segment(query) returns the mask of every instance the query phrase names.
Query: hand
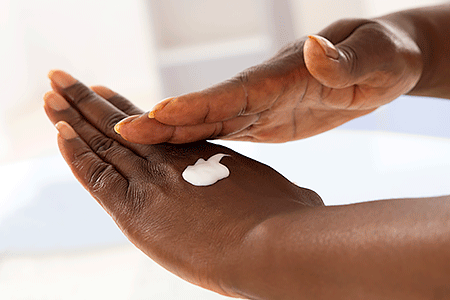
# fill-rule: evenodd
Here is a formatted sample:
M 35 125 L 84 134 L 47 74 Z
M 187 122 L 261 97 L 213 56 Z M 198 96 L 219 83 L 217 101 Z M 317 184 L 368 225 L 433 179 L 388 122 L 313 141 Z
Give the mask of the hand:
M 103 87 L 88 88 L 62 71 L 54 71 L 49 74 L 54 90 L 44 96 L 46 113 L 59 130 L 58 142 L 61 153 L 77 179 L 112 217 L 127 237 L 146 254 L 167 269 L 190 282 L 228 296 L 239 296 L 233 289 L 235 274 L 243 268 L 242 251 L 249 251 L 242 246 L 246 236 L 254 227 L 266 220 L 281 214 L 323 204 L 319 196 L 312 191 L 298 187 L 270 168 L 224 147 L 204 142 L 182 145 L 161 144 L 152 146 L 138 145 L 126 141 L 114 132 L 113 125 L 119 120 L 131 114 L 143 113 L 127 100 L 108 89 Z M 211 186 L 196 187 L 183 180 L 181 174 L 186 167 L 196 162 L 198 158 L 208 158 L 217 153 L 229 154 L 220 161 L 230 169 L 230 176 Z
M 319 36 L 312 36 L 308 39 L 302 39 L 288 46 L 267 62 L 247 70 L 232 79 L 202 91 L 164 100 L 155 107 L 150 113 L 131 117 L 116 126 L 116 130 L 128 141 L 144 144 L 154 144 L 163 142 L 183 143 L 212 138 L 261 142 L 284 142 L 309 137 L 336 127 L 350 120 L 369 113 L 412 89 L 421 75 L 422 65 L 419 48 L 404 32 L 381 20 L 343 20 L 333 24 L 322 31 Z M 328 38 L 332 43 L 322 37 Z

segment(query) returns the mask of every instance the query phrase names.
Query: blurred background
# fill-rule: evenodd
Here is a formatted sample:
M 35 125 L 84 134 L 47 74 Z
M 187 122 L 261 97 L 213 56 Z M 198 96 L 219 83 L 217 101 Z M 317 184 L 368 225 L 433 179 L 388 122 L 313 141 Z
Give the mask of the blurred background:
M 208 87 L 268 58 L 285 44 L 299 37 L 317 32 L 335 20 L 351 17 L 373 17 L 403 9 L 441 3 L 434 0 L 350 0 L 342 1 L 320 0 L 230 0 L 226 1 L 186 0 L 71 1 L 57 0 L 0 0 L 0 299 L 213 299 L 224 298 L 185 283 L 159 267 L 128 243 L 106 214 L 77 183 L 58 154 L 55 137 L 56 131 L 44 115 L 42 95 L 51 88 L 46 75 L 53 68 L 63 69 L 89 85 L 102 84 L 122 94 L 147 111 L 163 98 Z M 246 143 L 223 143 L 229 147 L 270 165 L 298 184 L 316 190 L 328 204 L 340 204 L 384 198 L 448 193 L 450 137 L 450 104 L 448 100 L 402 97 L 366 117 L 352 121 L 329 133 L 303 141 L 281 145 L 253 145 Z M 298 166 L 276 155 L 280 150 L 299 158 Z M 355 161 L 351 167 L 344 159 Z M 301 161 L 302 153 L 309 161 Z

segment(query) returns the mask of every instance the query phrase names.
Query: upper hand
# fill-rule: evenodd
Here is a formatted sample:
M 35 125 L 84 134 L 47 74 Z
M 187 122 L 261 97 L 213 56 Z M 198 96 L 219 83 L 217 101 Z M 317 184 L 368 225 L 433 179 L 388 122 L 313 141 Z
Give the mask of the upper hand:
M 183 143 L 212 138 L 261 142 L 284 142 L 309 137 L 338 126 L 350 120 L 371 112 L 412 89 L 421 76 L 422 64 L 419 47 L 403 32 L 385 21 L 365 20 L 341 20 L 322 30 L 320 35 L 302 39 L 284 48 L 274 57 L 266 62 L 244 71 L 232 79 L 202 91 L 164 100 L 155 107 L 148 118 L 148 113 L 132 117 L 115 127 L 125 139 L 132 142 L 146 144 L 154 144 L 163 142 Z M 319 36 L 327 38 L 331 43 Z
M 129 143 L 114 132 L 113 127 L 117 121 L 131 114 L 143 113 L 129 101 L 104 87 L 88 88 L 62 71 L 55 71 L 50 74 L 54 91 L 45 94 L 45 109 L 48 116 L 60 131 L 58 142 L 61 153 L 74 174 L 81 183 L 112 217 L 127 237 L 146 254 L 167 269 L 190 282 L 229 296 L 239 295 L 233 290 L 233 279 L 245 264 L 241 260 L 243 251 L 249 251 L 243 245 L 246 235 L 261 222 L 281 214 L 323 204 L 319 196 L 313 192 L 294 185 L 271 168 L 224 147 L 204 142 L 182 145 L 165 144 L 149 146 Z M 211 186 L 203 187 L 193 186 L 182 179 L 181 174 L 186 167 L 195 163 L 198 158 L 208 158 L 217 153 L 229 154 L 221 160 L 230 170 L 230 176 Z

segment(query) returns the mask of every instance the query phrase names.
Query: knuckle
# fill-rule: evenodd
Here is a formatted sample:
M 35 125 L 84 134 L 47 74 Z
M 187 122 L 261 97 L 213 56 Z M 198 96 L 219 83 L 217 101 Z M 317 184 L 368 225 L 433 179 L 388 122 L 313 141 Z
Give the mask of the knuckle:
M 151 201 L 148 201 L 148 194 L 147 189 L 143 189 L 140 185 L 136 185 L 130 184 L 126 191 L 125 198 L 128 200 L 124 204 L 124 211 L 132 213 L 132 217 L 140 214 L 140 212 L 145 210 L 150 204 L 151 206 Z
M 91 194 L 93 194 L 101 203 L 106 204 L 107 202 L 108 209 L 116 215 L 120 215 L 124 210 L 125 206 L 125 200 L 129 186 L 128 181 L 120 180 L 118 174 L 112 165 L 104 163 L 100 163 L 91 166 L 89 170 L 87 181 L 88 188 Z
M 116 141 L 110 138 L 106 138 L 102 136 L 96 136 L 89 143 L 92 150 L 93 151 L 100 157 L 106 161 L 114 161 L 115 158 L 119 157 L 124 155 L 122 148 L 120 147 Z
M 88 191 L 106 208 L 104 205 L 107 204 L 109 210 L 115 213 L 120 212 L 120 205 L 126 194 L 129 186 L 128 181 L 123 179 L 112 165 L 98 160 L 97 156 L 91 149 L 86 147 L 86 148 L 73 154 L 71 165 L 78 170 L 80 178 Z
M 145 172 L 149 177 L 150 175 L 150 180 L 155 183 L 155 186 L 159 186 L 163 189 L 167 188 L 168 189 L 172 189 L 173 185 L 178 183 L 180 171 L 174 164 L 169 161 L 158 161 L 160 162 L 152 161 L 154 162 L 147 161 L 146 165 L 144 166 Z
M 102 163 L 100 164 L 92 165 L 90 168 L 89 176 L 88 181 L 91 187 L 93 192 L 97 192 L 103 188 L 108 180 L 108 178 L 110 178 L 114 171 L 111 165 L 110 165 Z
M 92 90 L 88 88 L 83 84 L 79 82 L 78 82 L 73 85 L 67 88 L 66 91 L 71 97 L 72 101 L 76 104 L 80 104 L 84 102 L 88 102 L 94 98 L 95 94 Z
M 113 167 L 105 163 L 99 163 L 95 161 L 95 154 L 89 149 L 84 150 L 84 151 L 74 154 L 72 163 L 75 168 L 82 170 L 84 169 L 86 183 L 89 189 L 93 192 L 98 192 L 105 183 L 106 178 L 107 179 L 108 175 L 112 175 Z
M 238 82 L 242 84 L 245 84 L 249 82 L 250 75 L 250 71 L 248 70 L 244 71 L 243 71 L 236 76 L 235 79 Z
M 111 162 L 119 160 L 120 158 L 125 156 L 128 155 L 128 154 L 124 148 L 119 146 L 118 142 L 112 139 L 108 138 L 100 138 L 95 140 L 92 150 L 100 157 L 107 162 Z M 139 161 L 135 162 L 138 163 Z
M 101 128 L 109 129 L 113 130 L 113 129 L 116 124 L 127 116 L 120 112 L 115 112 L 108 115 L 108 116 L 99 120 L 100 129 Z
M 347 70 L 349 74 L 356 74 L 356 73 L 358 69 L 358 52 L 351 46 L 353 45 L 346 44 L 342 44 L 344 45 L 340 45 L 339 49 L 341 53 L 345 58 L 345 62 L 347 63 Z
M 74 166 L 78 168 L 78 166 L 83 166 L 90 163 L 92 159 L 92 153 L 90 149 L 84 149 L 84 150 L 80 152 L 76 152 L 73 154 L 72 163 Z
M 71 123 L 72 127 L 76 129 L 85 127 L 86 123 L 86 120 L 82 118 L 78 113 L 73 119 L 73 121 Z
M 211 133 L 207 138 L 210 139 L 214 139 L 218 137 L 221 133 L 223 129 L 223 123 L 221 122 L 219 122 L 215 124 L 214 129 Z
M 114 144 L 114 142 L 112 139 L 103 137 L 98 135 L 99 136 L 95 136 L 90 142 L 90 145 L 92 149 L 95 153 L 100 154 L 104 153 L 110 150 Z

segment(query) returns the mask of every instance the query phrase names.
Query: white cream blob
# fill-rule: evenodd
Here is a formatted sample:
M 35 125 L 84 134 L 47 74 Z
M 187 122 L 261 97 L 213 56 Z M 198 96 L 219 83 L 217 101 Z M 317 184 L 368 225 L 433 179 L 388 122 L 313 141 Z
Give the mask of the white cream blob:
M 183 179 L 195 186 L 206 186 L 211 185 L 224 178 L 228 177 L 230 173 L 229 169 L 224 165 L 220 164 L 220 160 L 225 156 L 230 156 L 228 155 L 219 153 L 210 157 L 207 161 L 201 158 L 193 165 L 189 166 L 183 171 L 182 175 Z

